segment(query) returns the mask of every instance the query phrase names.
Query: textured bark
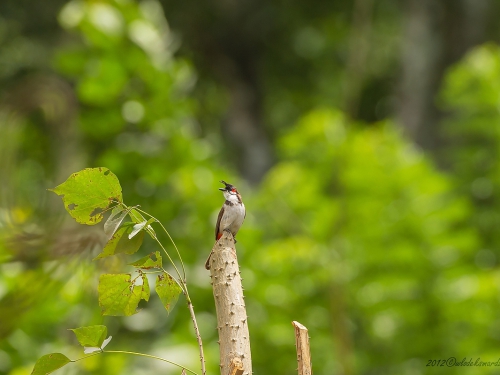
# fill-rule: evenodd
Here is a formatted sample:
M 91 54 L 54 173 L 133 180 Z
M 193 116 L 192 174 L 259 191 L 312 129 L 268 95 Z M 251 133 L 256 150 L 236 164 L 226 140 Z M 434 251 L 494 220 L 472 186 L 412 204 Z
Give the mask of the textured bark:
M 225 231 L 220 240 L 213 246 L 210 267 L 217 318 L 217 328 L 219 336 L 221 375 L 233 375 L 237 374 L 252 375 L 250 344 L 246 310 L 240 274 L 233 237 L 231 233 Z
M 298 375 L 312 375 L 312 369 L 310 349 L 309 342 L 308 329 L 303 325 L 297 321 L 293 321 L 292 324 L 295 328 L 296 348 L 297 353 L 298 369 Z

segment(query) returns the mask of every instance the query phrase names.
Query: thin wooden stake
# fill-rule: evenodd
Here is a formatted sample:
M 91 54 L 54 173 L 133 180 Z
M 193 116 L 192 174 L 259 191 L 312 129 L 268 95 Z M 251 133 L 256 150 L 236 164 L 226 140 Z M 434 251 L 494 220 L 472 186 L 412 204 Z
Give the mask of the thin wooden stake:
M 296 346 L 298 366 L 298 375 L 312 375 L 312 370 L 310 350 L 309 342 L 308 329 L 303 325 L 297 321 L 293 321 L 292 324 L 295 328 Z

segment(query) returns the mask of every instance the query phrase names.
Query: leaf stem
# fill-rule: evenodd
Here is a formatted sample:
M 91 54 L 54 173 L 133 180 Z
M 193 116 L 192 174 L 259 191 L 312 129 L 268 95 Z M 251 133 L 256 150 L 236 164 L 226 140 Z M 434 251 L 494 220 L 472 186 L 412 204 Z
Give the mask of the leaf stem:
M 202 341 L 193 307 L 188 291 L 187 284 L 184 280 L 180 279 L 180 286 L 186 298 L 186 300 L 192 321 L 199 348 L 200 355 L 200 359 L 202 374 L 206 375 L 205 361 Z M 162 268 L 163 272 L 167 273 L 167 271 Z
M 195 332 L 196 337 L 198 342 L 199 349 L 202 374 L 206 375 L 205 360 L 204 356 L 202 340 L 199 331 L 193 307 L 193 305 L 190 299 L 188 294 L 186 294 L 186 296 L 188 307 L 192 320 Z
M 177 247 L 171 236 L 164 226 L 163 225 L 157 218 L 146 212 L 138 208 L 135 209 L 138 210 L 138 211 L 154 219 L 162 228 L 169 238 L 175 249 L 181 263 L 183 274 L 183 278 L 185 281 L 186 277 L 186 273 L 184 263 L 180 254 L 180 252 Z
M 88 355 L 74 360 L 69 360 L 72 362 L 77 362 L 81 360 L 83 360 L 90 357 L 97 355 L 102 353 L 102 350 L 99 350 L 99 351 L 92 353 Z
M 167 251 L 162 244 L 155 235 L 154 238 L 160 246 L 172 264 L 182 285 L 181 286 L 181 287 L 184 293 L 185 291 L 184 287 L 184 282 L 179 271 L 177 267 L 170 256 Z M 163 268 L 164 272 L 166 272 Z
M 146 357 L 163 361 L 164 362 L 177 366 L 195 375 L 199 375 L 197 373 L 175 362 L 159 357 L 147 354 L 134 352 L 126 351 L 107 350 L 103 350 L 102 353 L 116 353 L 129 354 L 133 355 Z
M 169 233 L 163 225 L 157 218 L 135 206 L 134 209 L 143 214 L 155 220 L 161 227 L 168 236 L 176 251 L 182 267 L 182 275 L 171 257 L 163 245 L 159 240 L 153 231 L 148 231 L 155 241 L 157 242 L 164 252 L 173 266 L 178 276 L 180 282 L 180 286 L 186 298 L 193 325 L 199 348 L 202 375 L 206 375 L 205 361 L 202 341 L 192 303 L 189 294 L 187 286 L 185 266 L 179 251 L 174 241 Z M 134 353 L 138 355 L 149 356 L 144 354 Z M 165 273 L 167 272 L 162 268 Z

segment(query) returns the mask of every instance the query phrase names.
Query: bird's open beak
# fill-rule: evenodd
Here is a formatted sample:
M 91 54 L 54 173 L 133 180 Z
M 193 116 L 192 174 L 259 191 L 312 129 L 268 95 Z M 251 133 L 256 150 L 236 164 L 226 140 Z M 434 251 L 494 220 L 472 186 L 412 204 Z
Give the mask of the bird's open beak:
M 220 182 L 224 184 L 226 186 L 223 188 L 219 188 L 220 191 L 227 191 L 228 189 L 227 187 L 228 185 L 225 181 L 221 180 Z

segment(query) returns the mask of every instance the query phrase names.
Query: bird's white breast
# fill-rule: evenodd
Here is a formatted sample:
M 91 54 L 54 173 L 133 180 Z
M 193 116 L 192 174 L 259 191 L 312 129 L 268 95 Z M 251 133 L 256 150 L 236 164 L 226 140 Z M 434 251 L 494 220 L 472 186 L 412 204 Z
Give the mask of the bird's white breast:
M 242 224 L 245 217 L 245 207 L 243 203 L 234 203 L 230 201 L 233 205 L 225 204 L 223 217 L 221 219 L 221 223 L 220 225 L 221 231 L 229 229 L 235 236 Z

